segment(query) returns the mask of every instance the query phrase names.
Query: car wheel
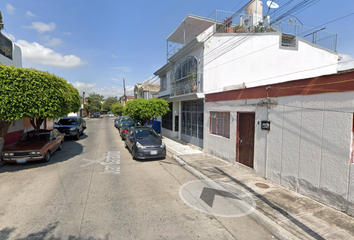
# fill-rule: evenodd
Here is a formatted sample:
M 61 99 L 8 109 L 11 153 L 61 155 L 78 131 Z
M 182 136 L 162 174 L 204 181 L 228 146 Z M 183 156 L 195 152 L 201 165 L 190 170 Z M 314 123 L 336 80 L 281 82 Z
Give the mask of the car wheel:
M 127 148 L 129 147 L 127 145 L 125 141 L 124 143 L 124 147 Z
M 135 159 L 136 159 L 136 157 L 135 148 L 133 146 L 132 151 L 132 158 Z
M 79 140 L 80 136 L 80 132 L 78 132 L 76 136 L 76 140 Z
M 62 150 L 63 147 L 62 142 L 61 142 L 58 148 L 59 151 Z
M 81 133 L 81 135 L 84 135 L 84 128 Z
M 44 162 L 49 162 L 51 157 L 50 152 L 51 151 L 47 151 L 46 156 L 45 154 Z

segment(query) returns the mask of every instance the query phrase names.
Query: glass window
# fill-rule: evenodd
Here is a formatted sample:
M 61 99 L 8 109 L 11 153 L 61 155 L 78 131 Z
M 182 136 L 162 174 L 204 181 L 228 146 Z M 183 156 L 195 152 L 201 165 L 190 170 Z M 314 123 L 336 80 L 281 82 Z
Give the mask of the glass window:
M 171 101 L 169 104 L 169 107 L 170 111 L 168 111 L 166 115 L 162 116 L 162 127 L 172 131 L 173 129 L 173 105 Z
M 214 135 L 222 136 L 226 138 L 230 138 L 230 112 L 210 112 L 210 133 Z

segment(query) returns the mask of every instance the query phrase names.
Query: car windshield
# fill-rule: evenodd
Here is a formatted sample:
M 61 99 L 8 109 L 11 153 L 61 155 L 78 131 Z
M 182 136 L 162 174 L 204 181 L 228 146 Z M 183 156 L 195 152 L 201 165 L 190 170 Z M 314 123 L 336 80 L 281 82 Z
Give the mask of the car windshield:
M 49 141 L 50 139 L 50 133 L 48 132 L 29 132 L 31 133 L 27 133 L 21 138 L 21 142 L 25 142 L 42 141 Z
M 58 125 L 77 125 L 77 123 L 76 119 L 60 119 L 58 123 Z
M 129 118 L 122 118 L 124 119 L 120 119 L 120 121 L 121 123 L 126 122 L 130 122 L 133 120 Z
M 135 133 L 136 138 L 155 138 L 153 139 L 159 138 L 159 135 L 152 129 L 137 129 L 136 128 Z

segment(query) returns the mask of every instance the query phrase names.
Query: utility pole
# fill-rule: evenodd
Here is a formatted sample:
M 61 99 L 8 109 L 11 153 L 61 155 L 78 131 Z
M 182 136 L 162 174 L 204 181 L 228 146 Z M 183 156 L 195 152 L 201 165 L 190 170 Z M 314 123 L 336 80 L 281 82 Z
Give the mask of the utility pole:
M 124 99 L 123 102 L 125 107 L 126 99 L 126 89 L 125 84 L 125 80 L 123 77 L 123 85 L 116 83 L 112 82 L 110 83 L 118 85 L 123 86 L 124 90 L 124 94 L 123 95 Z
M 83 101 L 82 108 L 83 108 L 80 113 L 81 117 L 83 117 L 83 111 L 85 111 L 85 104 L 84 106 L 85 102 L 85 93 L 83 90 Z
M 127 99 L 126 92 L 125 84 L 125 80 L 123 77 L 123 81 L 124 93 L 124 107 L 126 103 L 126 97 Z

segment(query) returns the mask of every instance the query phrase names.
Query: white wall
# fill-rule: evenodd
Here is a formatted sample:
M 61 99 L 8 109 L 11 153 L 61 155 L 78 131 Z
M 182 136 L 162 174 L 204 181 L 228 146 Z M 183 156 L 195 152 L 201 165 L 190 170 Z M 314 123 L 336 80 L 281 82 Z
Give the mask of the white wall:
M 312 198 L 354 216 L 354 164 L 350 164 L 350 147 L 353 141 L 351 136 L 353 123 L 354 99 L 352 91 L 343 93 L 333 93 L 275 98 L 278 104 L 269 110 L 269 119 L 271 123 L 271 131 L 261 130 L 257 122 L 266 119 L 267 113 L 266 107 L 254 107 L 249 99 L 246 106 L 244 100 L 218 102 L 214 103 L 208 102 L 205 109 L 205 124 L 204 151 L 215 155 L 235 164 L 236 148 L 236 121 L 231 120 L 230 133 L 230 140 L 209 134 L 209 111 L 230 111 L 232 119 L 238 112 L 251 111 L 256 112 L 255 144 L 254 149 L 254 169 L 257 174 L 285 187 Z M 260 98 L 253 101 L 258 102 Z
M 338 54 L 325 50 L 305 41 L 298 41 L 298 50 L 285 50 L 281 48 L 279 43 L 281 38 L 279 33 L 245 34 L 247 33 L 234 36 L 224 34 L 220 34 L 212 38 L 205 43 L 204 58 L 204 92 L 209 93 L 222 91 L 225 86 L 241 84 L 245 82 L 247 87 L 251 87 L 256 86 L 287 81 L 296 79 L 300 79 L 323 75 L 337 73 Z M 326 65 L 333 64 L 330 66 Z M 310 71 L 306 70 L 313 69 Z
M 0 55 L 0 63 L 7 65 L 14 65 L 16 67 L 22 67 L 22 55 L 21 50 L 17 45 L 13 44 L 13 60 L 10 59 L 6 57 L 1 54 Z
M 264 166 L 265 156 L 265 148 L 267 133 L 268 132 L 260 130 L 260 126 L 257 121 L 266 120 L 267 112 L 265 108 L 261 108 L 254 106 L 260 100 L 247 100 L 247 106 L 245 100 L 239 100 L 235 101 L 215 102 L 206 102 L 204 110 L 204 140 L 203 151 L 211 154 L 227 161 L 233 164 L 236 164 L 236 148 L 237 116 L 237 112 L 255 112 L 255 142 L 258 146 L 254 148 L 254 158 L 258 160 L 254 162 L 254 168 L 258 175 L 263 175 L 265 170 Z M 230 139 L 220 136 L 210 134 L 210 111 L 223 112 L 230 112 Z
M 18 119 L 20 120 L 15 120 L 13 125 L 10 126 L 7 132 L 8 133 L 16 132 L 19 131 L 23 130 L 24 126 L 23 121 L 23 119 Z

